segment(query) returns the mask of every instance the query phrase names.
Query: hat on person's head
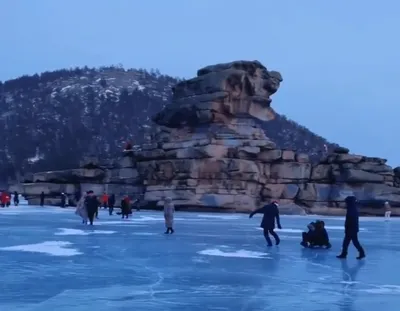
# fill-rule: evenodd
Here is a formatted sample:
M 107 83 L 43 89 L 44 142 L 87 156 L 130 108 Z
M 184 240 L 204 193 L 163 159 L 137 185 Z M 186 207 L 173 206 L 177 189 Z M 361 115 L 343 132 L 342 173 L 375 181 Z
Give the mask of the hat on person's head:
M 274 204 L 278 206 L 279 206 L 279 205 L 278 201 L 274 200 L 273 202 L 272 200 L 272 204 Z
M 356 197 L 352 195 L 351 196 L 347 196 L 345 199 L 345 203 L 348 204 L 355 204 L 357 201 Z

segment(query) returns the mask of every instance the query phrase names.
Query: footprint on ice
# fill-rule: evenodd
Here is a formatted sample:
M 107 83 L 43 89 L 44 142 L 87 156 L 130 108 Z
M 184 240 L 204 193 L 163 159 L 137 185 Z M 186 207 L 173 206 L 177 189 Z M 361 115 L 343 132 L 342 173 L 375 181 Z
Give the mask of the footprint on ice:
M 218 249 L 207 249 L 205 250 L 199 251 L 198 254 L 203 255 L 214 256 L 225 257 L 246 258 L 269 258 L 267 253 L 263 253 L 259 252 L 245 250 L 229 251 L 225 251 Z
M 5 251 L 13 251 L 32 252 L 41 253 L 50 255 L 55 256 L 64 256 L 66 257 L 79 255 L 83 254 L 76 249 L 72 248 L 66 248 L 72 245 L 72 243 L 65 241 L 47 241 L 40 243 L 34 244 L 20 245 L 5 247 L 0 248 L 0 250 Z

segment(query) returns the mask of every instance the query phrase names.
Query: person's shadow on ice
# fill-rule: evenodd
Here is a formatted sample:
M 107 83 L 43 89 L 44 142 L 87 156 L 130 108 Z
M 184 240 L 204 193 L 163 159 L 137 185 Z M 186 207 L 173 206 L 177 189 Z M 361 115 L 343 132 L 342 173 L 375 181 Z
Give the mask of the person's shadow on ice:
M 341 311 L 354 311 L 354 302 L 357 297 L 356 293 L 355 288 L 357 284 L 357 277 L 360 270 L 365 264 L 365 261 L 358 261 L 353 267 L 349 267 L 347 260 L 341 260 L 342 280 L 343 278 L 342 285 L 343 285 L 341 299 L 338 303 L 338 305 Z

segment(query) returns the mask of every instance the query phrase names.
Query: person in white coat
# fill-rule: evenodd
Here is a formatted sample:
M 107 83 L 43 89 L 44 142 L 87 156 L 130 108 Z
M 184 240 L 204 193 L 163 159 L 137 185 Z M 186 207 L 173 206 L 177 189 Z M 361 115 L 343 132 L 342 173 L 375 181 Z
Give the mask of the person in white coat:
M 384 216 L 386 220 L 390 220 L 389 219 L 391 216 L 391 207 L 389 203 L 389 202 L 386 201 L 384 205 L 385 211 L 385 212 Z
M 164 213 L 165 225 L 167 229 L 165 233 L 166 234 L 173 234 L 174 232 L 173 226 L 174 222 L 174 216 L 175 208 L 171 198 L 167 197 L 166 199 L 165 197 L 164 208 Z
M 86 195 L 82 195 L 82 196 L 79 201 L 78 200 L 77 207 L 75 213 L 77 215 L 81 217 L 82 218 L 82 222 L 83 224 L 87 224 L 88 220 L 88 215 L 85 203 Z

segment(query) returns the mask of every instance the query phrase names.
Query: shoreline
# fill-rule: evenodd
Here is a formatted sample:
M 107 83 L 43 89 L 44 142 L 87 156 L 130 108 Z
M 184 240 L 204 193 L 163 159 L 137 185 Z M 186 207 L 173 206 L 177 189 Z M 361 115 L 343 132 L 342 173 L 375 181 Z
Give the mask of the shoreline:
M 285 216 L 323 216 L 344 217 L 346 214 L 346 210 L 343 208 L 327 207 L 302 207 L 304 212 L 300 213 L 294 213 L 290 210 L 285 210 L 285 206 L 280 207 L 280 215 Z M 195 213 L 221 214 L 225 215 L 234 214 L 245 214 L 247 215 L 252 211 L 248 210 L 220 209 L 206 208 L 186 208 L 182 209 L 178 207 L 176 211 L 180 212 Z M 360 217 L 371 217 L 384 218 L 384 209 L 368 208 L 363 207 L 362 209 L 359 209 Z M 46 205 L 42 208 L 57 208 L 65 210 L 75 210 L 76 207 L 72 206 L 67 206 L 64 208 L 57 206 L 50 205 Z M 392 212 L 391 217 L 395 218 L 400 216 L 400 208 L 392 208 L 391 210 Z M 151 208 L 141 207 L 139 211 L 162 211 L 162 208 Z M 39 208 L 41 207 L 37 205 L 33 205 L 26 204 L 18 206 L 28 208 L 30 207 Z M 120 211 L 120 207 L 113 208 L 117 211 Z M 10 209 L 15 208 L 15 206 L 11 206 Z M 137 209 L 133 208 L 134 213 Z M 102 208 L 98 210 L 106 210 Z

